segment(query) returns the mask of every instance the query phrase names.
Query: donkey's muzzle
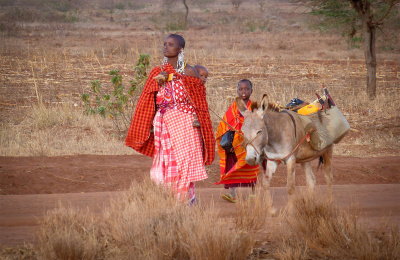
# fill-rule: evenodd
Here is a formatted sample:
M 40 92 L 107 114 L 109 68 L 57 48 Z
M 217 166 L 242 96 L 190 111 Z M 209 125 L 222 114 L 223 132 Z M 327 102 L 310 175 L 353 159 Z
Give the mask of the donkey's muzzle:
M 255 166 L 259 164 L 259 156 L 257 152 L 255 150 L 251 145 L 248 145 L 246 148 L 246 158 L 245 156 L 246 163 L 252 166 Z

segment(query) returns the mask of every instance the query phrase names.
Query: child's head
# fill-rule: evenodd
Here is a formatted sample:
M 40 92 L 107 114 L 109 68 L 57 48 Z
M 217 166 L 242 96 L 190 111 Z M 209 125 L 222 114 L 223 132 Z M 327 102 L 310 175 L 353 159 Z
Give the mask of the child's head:
M 195 65 L 194 67 L 197 71 L 200 77 L 200 79 L 205 86 L 208 76 L 208 70 L 203 66 L 199 65 Z
M 243 99 L 243 101 L 247 104 L 252 93 L 252 83 L 247 79 L 243 79 L 239 81 L 238 86 L 237 93 L 239 97 Z

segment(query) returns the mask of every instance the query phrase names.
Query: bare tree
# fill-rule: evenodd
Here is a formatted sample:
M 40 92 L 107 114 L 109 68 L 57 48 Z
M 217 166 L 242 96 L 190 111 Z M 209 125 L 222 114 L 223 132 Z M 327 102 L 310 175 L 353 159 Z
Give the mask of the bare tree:
M 364 36 L 364 51 L 365 59 L 367 70 L 367 94 L 372 101 L 376 96 L 376 68 L 377 64 L 376 59 L 376 30 L 379 26 L 383 25 L 383 21 L 388 15 L 396 3 L 399 3 L 400 1 L 392 0 L 388 2 L 386 7 L 386 11 L 378 17 L 374 16 L 374 14 L 371 9 L 371 4 L 377 1 L 355 0 L 348 0 L 352 6 L 357 12 L 361 20 L 363 36 Z
M 381 28 L 383 25 L 383 20 L 388 17 L 389 13 L 397 11 L 393 8 L 400 2 L 400 0 L 291 0 L 294 2 L 301 3 L 311 8 L 311 13 L 313 14 L 322 16 L 328 20 L 333 24 L 340 26 L 341 25 L 342 30 L 348 30 L 349 27 L 348 35 L 351 39 L 356 35 L 358 30 L 361 31 L 363 38 L 363 46 L 367 71 L 367 86 L 366 91 L 370 100 L 373 100 L 376 96 L 376 68 L 377 64 L 376 59 L 376 36 L 377 28 Z M 361 23 L 361 27 L 357 25 Z
M 264 8 L 266 3 L 265 0 L 258 0 L 258 3 L 260 7 L 260 12 L 264 12 Z
M 182 1 L 184 5 L 186 10 L 185 17 L 184 25 L 186 29 L 188 17 L 189 12 L 189 8 L 186 2 L 186 0 L 182 0 Z
M 232 5 L 235 11 L 237 12 L 240 6 L 244 1 L 245 0 L 231 0 Z
M 184 26 L 186 29 L 188 19 L 189 11 L 189 6 L 187 4 L 187 0 L 164 0 L 164 4 L 169 6 L 175 4 L 177 2 L 182 2 L 184 5 L 186 10 L 184 22 Z

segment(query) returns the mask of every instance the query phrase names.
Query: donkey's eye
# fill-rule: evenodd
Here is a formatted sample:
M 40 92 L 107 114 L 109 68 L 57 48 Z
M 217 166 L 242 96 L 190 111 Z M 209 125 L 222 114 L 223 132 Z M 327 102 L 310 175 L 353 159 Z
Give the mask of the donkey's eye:
M 261 134 L 262 131 L 261 130 L 257 132 L 257 135 Z

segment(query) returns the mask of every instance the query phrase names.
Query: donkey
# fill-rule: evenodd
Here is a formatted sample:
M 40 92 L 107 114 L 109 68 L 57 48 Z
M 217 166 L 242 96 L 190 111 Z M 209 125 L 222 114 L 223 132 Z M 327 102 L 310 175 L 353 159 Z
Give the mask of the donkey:
M 252 103 L 251 111 L 247 110 L 246 106 L 241 98 L 236 98 L 239 111 L 244 117 L 244 122 L 241 129 L 246 141 L 245 145 L 247 154 L 245 160 L 250 165 L 263 165 L 264 160 L 267 160 L 267 166 L 262 179 L 263 188 L 269 200 L 271 198 L 270 189 L 270 181 L 278 166 L 281 161 L 287 165 L 287 190 L 289 195 L 293 195 L 295 191 L 295 164 L 300 163 L 305 174 L 308 189 L 312 191 L 314 188 L 316 180 L 312 170 L 310 161 L 322 157 L 325 167 L 325 177 L 328 189 L 328 197 L 332 198 L 332 182 L 333 178 L 332 169 L 333 144 L 319 151 L 314 150 L 306 140 L 307 135 L 298 116 L 294 112 L 290 111 L 278 112 L 269 106 L 268 101 L 268 97 L 265 93 L 259 106 L 256 102 Z M 272 207 L 270 213 L 275 215 L 276 209 Z

